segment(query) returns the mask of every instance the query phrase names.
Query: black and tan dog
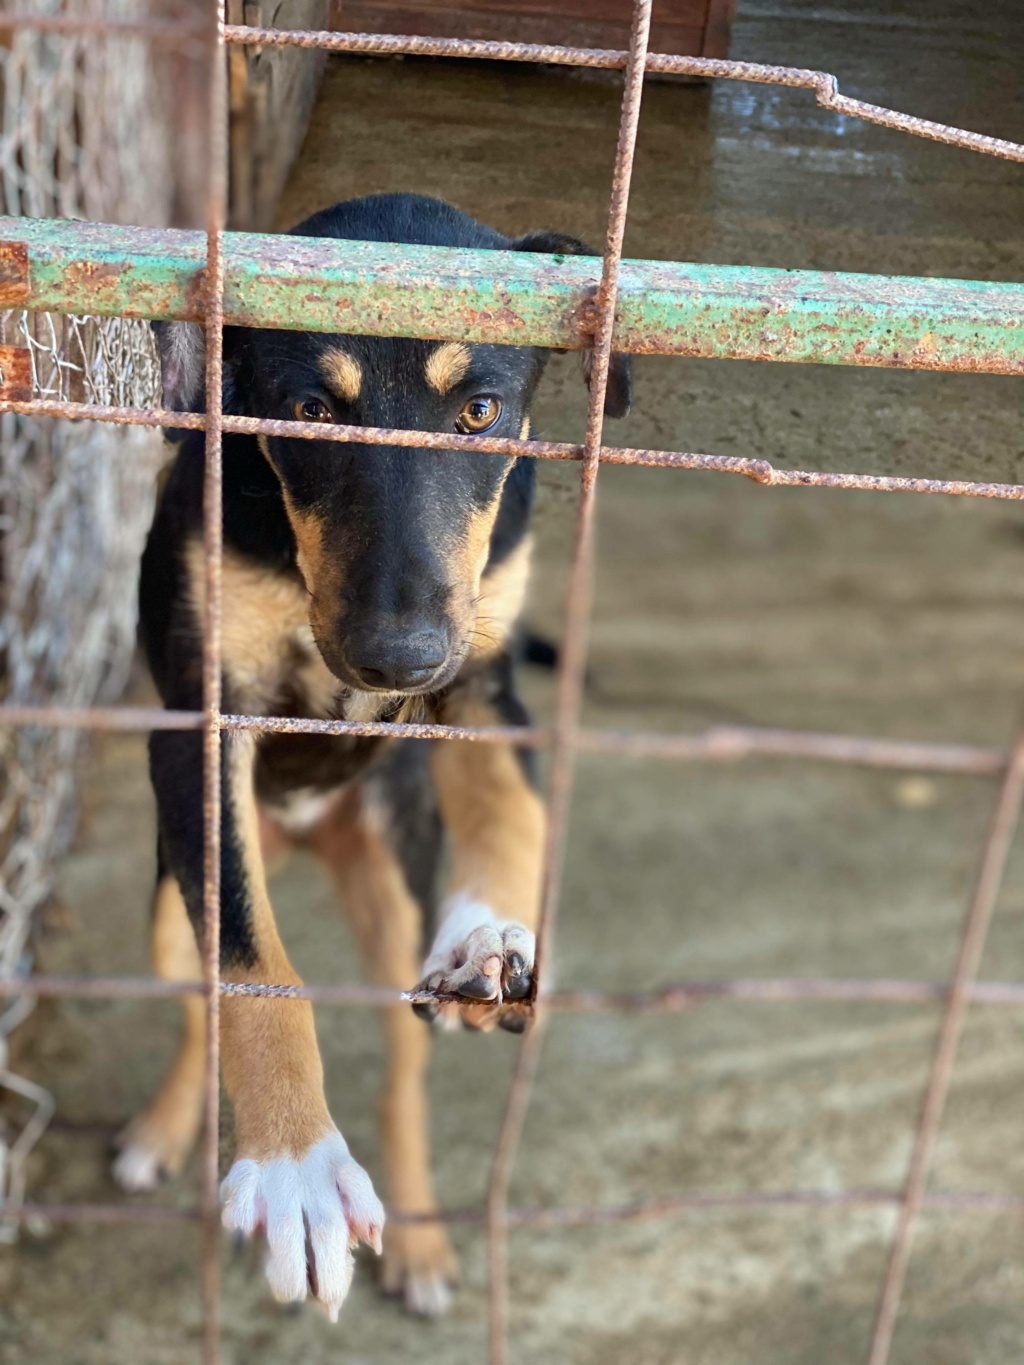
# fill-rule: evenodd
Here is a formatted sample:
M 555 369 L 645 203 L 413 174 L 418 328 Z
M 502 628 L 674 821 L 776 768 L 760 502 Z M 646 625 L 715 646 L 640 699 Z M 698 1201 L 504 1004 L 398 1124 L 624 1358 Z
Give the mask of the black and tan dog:
M 476 453 L 227 435 L 224 442 L 223 685 L 227 712 L 358 719 L 432 719 L 462 725 L 525 722 L 511 679 L 515 628 L 527 581 L 533 462 Z M 520 1028 L 532 973 L 545 815 L 524 761 L 510 746 L 464 742 L 388 743 L 372 738 L 277 735 L 260 740 L 238 732 L 223 735 L 222 965 L 229 982 L 297 983 L 274 923 L 263 866 L 271 848 L 300 840 L 319 853 L 335 879 L 375 981 L 403 989 L 420 983 L 462 997 L 441 1009 L 442 1022 Z M 242 1233 L 266 1232 L 271 1290 L 283 1301 L 314 1294 L 334 1317 L 351 1283 L 353 1247 L 360 1238 L 380 1250 L 384 1210 L 328 1112 L 311 1008 L 303 1001 L 228 996 L 221 1005 L 223 1074 L 235 1110 L 237 1158 L 222 1187 L 225 1225 Z M 526 434 L 531 401 L 547 355 L 531 348 L 232 329 L 225 334 L 224 410 L 233 414 L 441 432 Z M 142 562 L 141 605 L 144 644 L 166 707 L 201 707 L 203 437 L 178 431 L 179 445 Z M 202 930 L 202 737 L 164 730 L 149 741 L 159 817 L 159 873 L 152 930 L 156 971 L 171 979 L 196 979 L 201 971 L 192 925 Z M 383 1166 L 392 1208 L 419 1213 L 434 1209 L 424 1079 L 429 1040 L 410 1010 L 396 1006 L 385 1013 L 389 1056 L 383 1107 Z M 510 240 L 440 201 L 398 194 L 352 201 L 315 215 L 294 231 L 302 235 L 501 250 L 580 253 L 582 243 L 550 232 Z M 157 1097 L 124 1133 L 115 1175 L 129 1189 L 145 1189 L 182 1166 L 201 1123 L 204 1004 L 187 999 L 185 1039 Z M 440 1225 L 399 1224 L 384 1239 L 384 1283 L 419 1313 L 443 1312 L 456 1266 Z M 202 330 L 175 323 L 159 327 L 166 406 L 199 411 L 204 407 Z M 615 357 L 606 407 L 618 416 L 629 406 L 629 364 Z M 450 886 L 435 918 L 432 899 L 444 835 L 450 842 Z

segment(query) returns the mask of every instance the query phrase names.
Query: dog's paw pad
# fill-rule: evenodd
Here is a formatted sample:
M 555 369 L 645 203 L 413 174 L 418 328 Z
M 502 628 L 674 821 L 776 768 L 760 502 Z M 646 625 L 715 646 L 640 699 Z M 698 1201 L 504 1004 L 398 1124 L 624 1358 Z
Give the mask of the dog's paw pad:
M 509 1030 L 521 1031 L 527 1017 L 522 1005 L 511 1015 L 508 1004 L 527 999 L 532 988 L 536 941 L 532 932 L 517 922 L 497 920 L 486 906 L 466 902 L 453 910 L 442 926 L 424 968 L 422 981 L 410 995 L 457 996 L 457 1000 L 418 1000 L 414 1006 L 418 1014 L 444 1028 L 463 1026 L 487 1030 L 504 1021 L 506 1012 L 510 1014 Z
M 268 1248 L 266 1272 L 273 1296 L 282 1303 L 304 1300 L 308 1290 L 325 1308 L 333 1322 L 352 1282 L 354 1247 L 362 1240 L 380 1254 L 384 1212 L 366 1172 L 352 1159 L 342 1135 L 333 1131 L 299 1159 L 283 1156 L 259 1162 L 248 1158 L 237 1160 L 221 1186 L 223 1225 L 231 1231 L 248 1235 L 265 1232 Z
M 456 995 L 476 1001 L 497 1001 L 501 996 L 504 959 L 503 943 L 499 927 L 493 923 L 479 924 L 456 942 L 435 949 L 425 964 L 421 988 L 439 993 Z

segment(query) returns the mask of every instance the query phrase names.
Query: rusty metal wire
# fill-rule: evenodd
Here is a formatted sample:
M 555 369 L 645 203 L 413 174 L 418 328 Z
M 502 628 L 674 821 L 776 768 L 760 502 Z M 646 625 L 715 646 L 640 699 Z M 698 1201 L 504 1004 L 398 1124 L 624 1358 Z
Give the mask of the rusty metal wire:
M 626 69 L 631 52 L 620 49 L 591 49 L 555 45 L 316 30 L 285 30 L 243 25 L 223 25 L 221 42 L 261 47 L 284 46 L 367 55 L 405 55 L 494 60 L 603 69 Z M 804 68 L 657 53 L 645 53 L 644 73 L 742 81 L 811 90 L 821 108 L 908 134 L 1005 159 L 1024 162 L 1024 145 L 927 120 L 843 95 L 833 74 Z M 40 17 L 30 12 L 11 11 L 0 17 L 5 25 L 68 33 L 119 29 L 155 41 L 193 43 L 199 30 L 187 21 L 117 21 L 74 16 Z
M 735 1001 L 767 1003 L 810 1001 L 825 1003 L 884 1003 L 925 1005 L 948 1000 L 951 988 L 946 982 L 908 979 L 802 978 L 741 978 L 707 981 L 681 981 L 643 992 L 553 991 L 544 997 L 544 1012 L 650 1014 L 685 1012 L 710 1002 Z M 88 977 L 36 974 L 26 981 L 0 980 L 0 999 L 9 996 L 96 1000 L 119 999 L 162 999 L 209 993 L 205 982 L 170 981 L 153 977 Z M 285 985 L 220 982 L 218 989 L 222 995 L 299 999 L 334 1007 L 389 1007 L 401 1002 L 447 1001 L 455 998 L 434 992 L 400 992 L 391 988 L 361 984 L 321 984 Z M 1024 983 L 990 980 L 973 982 L 966 990 L 971 1003 L 1018 1007 L 1024 1004 Z
M 762 459 L 602 445 L 599 458 L 603 464 L 679 469 L 741 475 L 765 486 L 822 487 L 836 490 L 935 494 L 1024 501 L 1024 485 L 1014 484 L 781 469 Z M 572 443 L 353 426 L 319 424 L 223 415 L 221 428 L 223 432 L 282 436 L 345 443 L 463 450 L 564 461 L 584 461 L 585 446 Z M 152 408 L 125 408 L 106 405 L 35 399 L 24 401 L 0 400 L 0 412 L 106 422 L 118 425 L 182 428 L 205 431 L 207 416 Z
M 650 53 L 645 55 L 644 66 L 646 73 L 744 81 L 813 90 L 819 107 L 923 138 L 1016 161 L 1024 161 L 1024 145 L 926 120 L 841 95 L 835 75 L 815 70 L 728 60 Z M 228 43 L 306 47 L 338 52 L 499 60 L 608 69 L 627 69 L 631 53 L 626 50 L 592 49 L 491 41 L 354 33 L 338 33 L 228 26 L 224 37 Z
M 203 742 L 203 969 L 207 987 L 205 1105 L 202 1150 L 204 1365 L 217 1365 L 220 1355 L 220 1242 L 219 1187 L 220 1040 L 221 808 L 222 732 L 220 722 L 222 682 L 221 637 L 223 516 L 222 503 L 224 228 L 227 214 L 228 116 L 226 56 L 223 34 L 226 15 L 224 0 L 218 0 L 213 13 L 211 84 L 209 103 L 210 170 L 208 201 L 205 317 L 207 420 L 205 430 L 205 465 L 203 495 L 204 577 L 202 687 L 204 719 Z
M 694 734 L 583 729 L 576 732 L 575 745 L 579 751 L 637 758 L 656 758 L 679 762 L 735 762 L 752 757 L 787 757 L 871 767 L 983 775 L 1000 774 L 1010 761 L 1008 750 L 967 745 L 893 740 L 766 728 L 722 725 Z M 554 731 L 535 727 L 468 727 L 420 723 L 362 722 L 308 718 L 220 715 L 221 729 L 266 733 L 340 734 L 428 740 L 455 739 L 486 743 L 509 743 L 528 748 L 549 748 Z M 130 731 L 203 729 L 203 712 L 183 712 L 141 707 L 71 708 L 13 705 L 0 705 L 0 725 Z
M 1024 983 L 976 980 L 977 968 L 1024 791 L 1024 739 L 1009 750 L 724 726 L 691 736 L 584 730 L 579 727 L 590 594 L 595 483 L 600 463 L 737 473 L 767 486 L 805 486 L 1022 500 L 1024 485 L 777 469 L 763 460 L 603 446 L 603 406 L 637 121 L 645 73 L 697 76 L 809 89 L 822 108 L 949 145 L 1024 163 L 1024 145 L 920 119 L 842 95 L 832 74 L 812 70 L 647 53 L 651 0 L 635 0 L 629 50 L 618 51 L 383 35 L 272 30 L 224 24 L 223 4 L 217 4 L 212 41 L 216 56 L 210 114 L 212 142 L 205 314 L 209 410 L 206 416 L 46 399 L 0 403 L 0 411 L 141 426 L 179 426 L 206 431 L 204 666 L 203 712 L 166 712 L 143 708 L 0 707 L 0 726 L 99 729 L 199 729 L 204 735 L 205 941 L 203 982 L 167 982 L 149 978 L 37 977 L 25 982 L 0 982 L 0 997 L 160 998 L 198 992 L 207 996 L 209 1030 L 202 1205 L 196 1210 L 127 1206 L 18 1204 L 5 1207 L 9 1218 L 65 1221 L 200 1223 L 203 1229 L 204 1360 L 211 1365 L 219 1358 L 219 1274 L 217 1180 L 219 1003 L 224 994 L 304 999 L 335 1006 L 387 1007 L 399 997 L 374 985 L 240 985 L 219 980 L 220 753 L 224 732 L 388 734 L 397 737 L 507 742 L 552 749 L 549 828 L 535 990 L 538 1025 L 550 1012 L 677 1012 L 711 1001 L 867 1001 L 946 1006 L 904 1190 L 796 1191 L 718 1195 L 695 1192 L 613 1207 L 516 1208 L 508 1202 L 511 1175 L 543 1036 L 539 1025 L 523 1038 L 510 1087 L 485 1206 L 431 1215 L 447 1222 L 484 1225 L 488 1235 L 490 1361 L 495 1365 L 508 1361 L 507 1233 L 513 1227 L 561 1227 L 662 1217 L 703 1210 L 898 1207 L 900 1216 L 879 1303 L 869 1365 L 887 1365 L 916 1220 L 921 1210 L 1024 1212 L 1024 1196 L 927 1191 L 927 1175 L 967 1007 L 972 1003 L 1024 1005 Z M 223 415 L 220 404 L 226 132 L 223 74 L 226 44 L 285 45 L 348 52 L 482 58 L 623 70 L 624 89 L 601 283 L 597 296 L 591 395 L 585 439 L 580 445 L 257 420 Z M 220 710 L 220 457 L 224 432 L 261 433 L 385 445 L 453 448 L 581 462 L 580 494 L 554 727 L 545 728 L 404 725 L 223 715 Z M 580 752 L 714 762 L 773 756 L 1004 778 L 951 981 L 785 979 L 671 983 L 650 992 L 553 991 L 547 967 L 554 935 L 575 759 Z M 119 27 L 155 41 L 195 42 L 197 30 L 188 24 L 145 22 Z M 104 21 L 7 13 L 1 21 L 67 32 L 92 30 Z
M 640 110 L 653 0 L 634 1 L 601 278 L 594 304 L 596 317 L 587 419 L 574 546 L 567 595 L 563 652 L 560 666 L 548 793 L 548 822 L 531 1001 L 542 1001 L 559 902 L 576 758 L 575 737 L 581 711 L 586 667 L 587 627 L 591 608 L 597 475 L 600 460 L 618 284 Z M 539 1011 L 533 1027 L 521 1041 L 497 1141 L 487 1197 L 489 1343 L 491 1365 L 506 1365 L 508 1354 L 507 1212 L 511 1177 L 535 1077 L 543 1038 L 543 1015 Z
M 259 47 L 284 46 L 353 54 L 430 56 L 463 59 L 484 59 L 602 69 L 626 69 L 630 57 L 628 49 L 592 49 L 551 45 L 399 35 L 309 30 L 284 30 L 242 25 L 223 25 L 221 42 Z M 810 69 L 747 62 L 647 52 L 643 71 L 653 74 L 742 81 L 811 90 L 821 108 L 929 140 L 1014 161 L 1024 161 L 1024 145 L 923 119 L 841 94 L 834 74 Z M 203 28 L 186 20 L 124 19 L 73 15 L 42 16 L 31 12 L 9 11 L 0 15 L 3 26 L 67 34 L 107 32 L 187 45 L 202 37 Z
M 916 1222 L 921 1207 L 931 1159 L 950 1086 L 956 1054 L 990 922 L 1004 874 L 1024 798 L 1024 737 L 1018 737 L 994 812 L 968 914 L 966 918 L 919 1123 L 902 1202 L 900 1217 L 879 1302 L 868 1365 L 884 1365 L 888 1360 Z

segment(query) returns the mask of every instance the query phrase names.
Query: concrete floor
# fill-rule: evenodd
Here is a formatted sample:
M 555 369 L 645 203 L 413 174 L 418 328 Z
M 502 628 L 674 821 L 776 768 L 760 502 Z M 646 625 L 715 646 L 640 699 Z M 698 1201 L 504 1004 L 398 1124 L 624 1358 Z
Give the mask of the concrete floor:
M 612 469 L 601 473 L 600 560 L 587 721 L 687 731 L 717 720 L 1001 744 L 1018 716 L 1024 676 L 1024 526 L 1012 505 L 762 488 L 722 476 Z M 985 779 L 928 779 L 780 761 L 702 768 L 592 758 L 581 762 L 557 956 L 563 985 L 640 989 L 680 977 L 801 974 L 942 976 L 949 971 L 995 789 Z M 514 1183 L 515 1203 L 613 1203 L 673 1192 L 900 1187 L 936 1030 L 935 1010 L 891 1005 L 715 1005 L 672 1019 L 558 1018 L 549 1033 Z M 1019 168 L 877 130 L 818 111 L 805 93 L 723 84 L 711 92 L 665 83 L 645 96 L 627 253 L 698 260 L 1010 279 L 1024 279 L 1024 183 Z M 706 1213 L 625 1227 L 514 1234 L 511 1269 L 515 1356 L 585 1365 L 841 1365 L 863 1361 L 893 1218 L 885 1212 Z M 524 68 L 395 60 L 333 63 L 282 212 L 289 221 L 349 194 L 400 187 L 441 194 L 510 232 L 554 225 L 600 241 L 616 124 L 616 86 L 606 78 Z M 752 455 L 802 467 L 1017 479 L 1024 456 L 1021 387 L 1010 379 L 653 359 L 638 364 L 636 413 L 611 429 L 616 442 Z M 1015 2 L 841 0 L 828 12 L 793 0 L 740 0 L 734 55 L 834 70 L 847 93 L 1010 138 L 1024 139 L 1024 14 Z M 0 1252 L 0 1362 L 182 1362 L 197 1359 L 200 1317 L 194 1231 L 76 1227 Z M 33 1071 L 59 1095 L 60 1115 L 34 1162 L 33 1195 L 50 1200 L 115 1200 L 104 1146 L 144 1098 L 170 1048 L 174 1008 L 156 1003 L 76 1003 L 53 1006 L 34 1047 Z M 1024 1359 L 1024 1229 L 1014 1217 L 941 1214 L 922 1220 L 893 1354 L 895 1365 L 1003 1365 Z M 367 1263 L 336 1329 L 311 1310 L 289 1317 L 270 1303 L 254 1258 L 226 1259 L 224 1361 L 478 1364 L 486 1358 L 483 1240 L 460 1231 L 465 1283 L 448 1320 L 424 1327 L 377 1297 Z M 57 970 L 131 972 L 145 967 L 145 909 L 152 873 L 152 812 L 139 740 L 107 738 L 89 774 L 86 821 L 62 883 L 76 926 L 50 945 L 48 965 Z M 973 1008 L 934 1165 L 936 1189 L 1024 1191 L 1024 1019 L 1015 1009 Z M 514 1048 L 511 1038 L 458 1036 L 439 1044 L 432 1080 L 441 1199 L 454 1206 L 480 1202 Z M 376 1171 L 373 1111 L 382 1047 L 370 1012 L 322 1010 L 319 1026 L 335 1113 L 359 1158 Z M 300 859 L 276 883 L 278 913 L 298 966 L 313 980 L 355 980 L 354 952 L 327 890 Z M 532 622 L 557 635 L 571 522 L 573 471 L 544 468 Z M 982 969 L 991 978 L 1024 976 L 1024 853 L 1015 854 Z M 578 438 L 585 402 L 571 357 L 555 362 L 539 408 L 542 435 Z M 550 681 L 532 676 L 527 687 L 541 715 L 550 705 Z M 195 1200 L 196 1168 L 162 1199 Z

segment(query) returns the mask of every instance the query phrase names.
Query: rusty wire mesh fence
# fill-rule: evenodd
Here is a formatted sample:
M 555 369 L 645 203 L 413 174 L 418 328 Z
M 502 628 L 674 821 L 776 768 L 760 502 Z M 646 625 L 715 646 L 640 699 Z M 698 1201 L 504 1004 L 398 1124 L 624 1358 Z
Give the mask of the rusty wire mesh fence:
M 117 697 L 123 689 L 135 645 L 135 569 L 151 516 L 156 471 L 163 457 L 158 433 L 81 422 L 51 421 L 7 411 L 0 418 L 0 696 L 10 704 L 46 701 L 74 706 Z M 58 216 L 161 225 L 169 221 L 168 180 L 156 172 L 168 155 L 162 114 L 155 100 L 149 45 L 140 37 L 109 40 L 96 33 L 55 34 L 19 27 L 0 50 L 0 212 L 10 216 Z M 36 729 L 0 731 L 0 979 L 20 977 L 30 969 L 38 915 L 52 893 L 55 861 L 64 852 L 74 827 L 74 791 L 79 732 Z M 10 359 L 23 361 L 25 386 L 41 398 L 150 405 L 160 397 L 159 365 L 146 322 L 16 310 L 0 311 L 0 345 Z M 32 1005 L 24 995 L 0 1012 L 0 1091 L 12 1092 L 35 1106 L 27 1120 L 0 1130 L 0 1197 L 17 1203 L 24 1195 L 26 1159 L 53 1109 L 50 1095 L 9 1066 L 6 1040 Z M 60 0 L 36 0 L 40 16 L 59 14 Z M 129 15 L 132 0 L 114 0 L 110 14 Z M 16 1226 L 0 1217 L 0 1241 L 12 1236 Z
M 6 1217 L 44 1216 L 56 1221 L 192 1221 L 204 1227 L 204 1359 L 210 1365 L 219 1359 L 218 1076 L 218 1007 L 223 993 L 297 996 L 332 1005 L 393 1005 L 395 993 L 379 987 L 243 985 L 221 982 L 219 974 L 220 748 L 224 731 L 329 733 L 525 744 L 550 750 L 549 820 L 532 1028 L 521 1041 L 496 1148 L 485 1207 L 442 1211 L 442 1220 L 484 1225 L 488 1239 L 490 1361 L 508 1361 L 507 1237 L 510 1230 L 650 1218 L 709 1208 L 889 1207 L 899 1212 L 872 1333 L 869 1365 L 888 1362 L 914 1231 L 922 1208 L 1024 1210 L 1024 1197 L 983 1192 L 952 1194 L 927 1189 L 929 1169 L 967 1008 L 973 1002 L 1024 1004 L 1024 984 L 978 981 L 979 962 L 1024 795 L 1024 736 L 1001 750 L 724 726 L 691 737 L 584 730 L 580 724 L 592 563 L 596 479 L 602 462 L 739 473 L 759 483 L 926 493 L 1020 500 L 1024 486 L 776 469 L 762 460 L 608 447 L 603 442 L 603 415 L 638 121 L 645 73 L 677 74 L 805 88 L 823 108 L 960 148 L 1024 162 L 1024 145 L 940 125 L 842 96 L 831 74 L 801 69 L 648 53 L 651 0 L 635 0 L 627 52 L 383 35 L 268 30 L 225 24 L 223 9 L 203 28 L 164 21 L 112 20 L 108 30 L 148 37 L 154 43 L 207 43 L 214 51 L 210 114 L 210 178 L 202 316 L 206 327 L 208 412 L 204 416 L 40 397 L 0 397 L 0 410 L 28 415 L 95 419 L 125 425 L 193 427 L 206 430 L 205 511 L 204 706 L 202 712 L 167 712 L 138 708 L 5 705 L 0 720 L 7 727 L 201 730 L 204 736 L 205 820 L 205 981 L 189 985 L 146 978 L 35 978 L 0 985 L 6 995 L 123 998 L 205 993 L 209 1018 L 202 1207 L 194 1211 L 157 1207 L 8 1204 Z M 622 70 L 623 91 L 603 265 L 586 310 L 594 361 L 584 442 L 572 444 L 318 425 L 224 416 L 220 404 L 225 285 L 226 146 L 225 51 L 229 45 L 290 45 L 334 51 L 481 58 Z M 224 432 L 261 433 L 386 445 L 425 445 L 578 461 L 581 479 L 554 724 L 550 729 L 486 729 L 226 715 L 221 711 L 221 443 Z M 650 993 L 556 992 L 549 983 L 575 758 L 580 751 L 718 762 L 759 754 L 997 777 L 1000 785 L 953 971 L 949 981 L 778 979 L 675 983 Z M 510 1180 L 542 1043 L 544 1021 L 552 1011 L 663 1011 L 685 1009 L 707 999 L 944 1002 L 943 1013 L 903 1189 L 720 1195 L 692 1192 L 625 1207 L 510 1207 Z M 851 362 L 1020 373 L 1024 364 L 1007 349 L 982 356 L 928 352 L 898 359 L 850 357 Z M 4 24 L 69 34 L 104 27 L 104 20 L 8 13 Z

